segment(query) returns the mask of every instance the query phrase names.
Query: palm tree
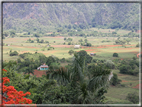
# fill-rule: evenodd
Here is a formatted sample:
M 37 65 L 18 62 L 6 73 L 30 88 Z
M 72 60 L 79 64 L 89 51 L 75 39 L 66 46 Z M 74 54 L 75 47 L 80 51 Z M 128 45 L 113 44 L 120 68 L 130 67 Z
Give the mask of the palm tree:
M 95 100 L 95 95 L 101 87 L 106 87 L 108 82 L 110 72 L 111 71 L 101 67 L 97 67 L 92 71 L 88 71 L 86 66 L 85 63 L 86 56 L 80 57 L 76 52 L 74 55 L 74 59 L 73 64 L 71 69 L 61 68 L 57 70 L 52 69 L 48 75 L 49 78 L 55 79 L 57 80 L 59 85 L 68 85 L 66 84 L 71 83 L 71 86 L 75 89 L 77 89 L 76 98 L 76 103 L 83 104 L 91 104 L 96 103 Z

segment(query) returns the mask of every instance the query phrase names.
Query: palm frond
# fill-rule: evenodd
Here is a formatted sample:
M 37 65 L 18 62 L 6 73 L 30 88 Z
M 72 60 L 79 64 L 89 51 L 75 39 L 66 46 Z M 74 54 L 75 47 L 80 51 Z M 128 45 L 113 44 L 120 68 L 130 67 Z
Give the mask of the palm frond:
M 91 75 L 92 75 L 88 83 L 88 90 L 93 91 L 98 89 L 104 86 L 106 86 L 106 82 L 107 83 L 109 78 L 110 70 L 99 67 L 97 67 L 97 69 L 96 67 L 92 73 L 91 71 Z

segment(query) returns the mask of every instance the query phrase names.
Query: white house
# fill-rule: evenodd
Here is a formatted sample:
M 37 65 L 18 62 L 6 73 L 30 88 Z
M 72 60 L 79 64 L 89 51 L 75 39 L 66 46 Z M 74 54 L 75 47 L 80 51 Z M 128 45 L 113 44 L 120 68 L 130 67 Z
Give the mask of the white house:
M 38 70 L 48 70 L 49 69 L 48 65 L 43 64 L 42 66 L 41 64 L 41 66 L 36 69 Z
M 80 45 L 75 45 L 74 47 L 75 49 L 79 49 L 80 47 Z
M 91 56 L 95 56 L 97 54 L 91 53 L 90 54 Z

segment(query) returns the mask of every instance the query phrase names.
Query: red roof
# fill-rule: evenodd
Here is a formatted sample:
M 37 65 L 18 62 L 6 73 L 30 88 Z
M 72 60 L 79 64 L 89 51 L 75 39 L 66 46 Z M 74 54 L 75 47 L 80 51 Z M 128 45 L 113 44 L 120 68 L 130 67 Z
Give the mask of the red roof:
M 42 77 L 42 75 L 46 75 L 46 71 L 42 71 L 34 70 L 34 72 L 33 72 L 36 77 Z

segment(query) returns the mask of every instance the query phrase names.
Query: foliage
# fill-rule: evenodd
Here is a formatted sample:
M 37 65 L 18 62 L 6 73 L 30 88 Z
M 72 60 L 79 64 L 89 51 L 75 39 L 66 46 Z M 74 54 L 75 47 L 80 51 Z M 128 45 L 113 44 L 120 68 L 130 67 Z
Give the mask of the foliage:
M 9 32 L 8 31 L 4 31 L 3 33 L 3 37 L 8 37 L 9 36 Z
M 57 70 L 52 70 L 48 71 L 51 73 L 48 75 L 47 74 L 47 78 L 52 78 L 57 80 L 59 85 L 70 87 L 72 87 L 71 93 L 73 93 L 69 96 L 68 96 L 69 102 L 72 104 L 90 104 L 99 103 L 103 103 L 103 94 L 107 91 L 103 91 L 102 87 L 105 87 L 108 79 L 108 76 L 110 72 L 110 70 L 107 70 L 103 68 L 97 67 L 92 71 L 87 71 L 85 61 L 85 56 L 80 56 L 79 54 L 75 53 L 74 56 L 75 57 L 73 63 L 68 69 L 63 67 L 62 67 Z M 88 79 L 83 78 L 85 77 L 86 75 Z M 85 54 L 85 52 L 80 53 L 83 54 Z M 74 94 L 75 93 L 77 94 Z
M 72 40 L 72 38 L 69 38 L 65 39 L 66 41 L 71 42 Z
M 16 51 L 12 52 L 12 50 L 9 55 L 12 56 L 17 56 L 18 54 L 18 52 Z
M 118 78 L 117 74 L 113 73 L 113 77 L 111 79 L 110 83 L 115 86 L 118 84 L 120 84 L 121 80 L 119 79 Z
M 3 99 L 2 102 L 3 100 L 2 105 L 9 104 L 32 104 L 32 100 L 30 99 L 25 98 L 25 96 L 30 95 L 32 94 L 30 92 L 26 92 L 24 95 L 23 91 L 19 91 L 19 92 L 12 86 L 7 86 L 4 84 L 10 83 L 10 79 L 7 77 L 3 77 L 2 79 L 3 81 L 2 86 L 3 84 L 2 96 L 3 94 L 2 99 Z M 3 71 L 7 72 L 7 70 L 3 69 Z
M 125 45 L 126 41 L 127 40 L 121 40 L 117 39 L 115 42 L 116 44 L 121 45 Z
M 108 60 L 104 63 L 106 66 L 107 67 L 110 69 L 114 69 L 115 68 L 115 64 L 110 60 Z
M 88 55 L 86 51 L 82 50 L 76 53 L 80 55 L 80 57 L 87 57 L 85 59 L 85 63 L 91 63 L 91 61 L 93 58 L 89 55 Z
M 112 32 L 112 34 L 117 34 L 117 32 Z
M 73 50 L 69 50 L 68 54 L 69 53 L 71 55 L 75 52 Z
M 49 69 L 54 69 L 55 70 L 60 68 L 60 64 L 55 62 L 54 62 L 50 64 Z
M 138 104 L 139 102 L 139 97 L 137 93 L 133 92 L 134 93 L 128 93 L 127 97 L 126 98 L 126 99 L 135 104 Z
M 30 43 L 34 43 L 34 40 L 28 39 L 27 42 Z
M 125 74 L 136 75 L 134 76 L 138 75 L 139 71 L 139 62 L 138 61 L 133 59 L 133 60 L 126 61 L 122 61 L 119 68 L 120 72 L 121 73 Z
M 37 33 L 33 34 L 34 37 L 39 37 L 41 36 Z
M 118 57 L 118 53 L 113 53 L 113 57 Z
M 139 47 L 139 43 L 135 46 L 138 47 Z

